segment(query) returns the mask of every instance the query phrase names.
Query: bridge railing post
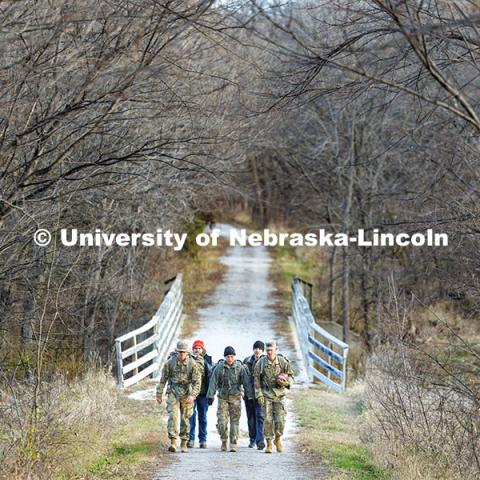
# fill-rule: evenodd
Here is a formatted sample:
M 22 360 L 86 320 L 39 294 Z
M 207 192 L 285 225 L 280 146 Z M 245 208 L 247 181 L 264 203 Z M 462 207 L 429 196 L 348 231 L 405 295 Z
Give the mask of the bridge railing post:
M 292 314 L 304 361 L 307 374 L 312 381 L 316 379 L 338 392 L 344 392 L 346 388 L 347 372 L 348 345 L 317 324 L 313 315 L 311 301 L 311 284 L 296 277 L 292 281 Z
M 119 387 L 123 388 L 123 362 L 121 348 L 121 344 L 122 343 L 117 340 L 115 342 L 116 359 L 117 373 L 117 383 Z

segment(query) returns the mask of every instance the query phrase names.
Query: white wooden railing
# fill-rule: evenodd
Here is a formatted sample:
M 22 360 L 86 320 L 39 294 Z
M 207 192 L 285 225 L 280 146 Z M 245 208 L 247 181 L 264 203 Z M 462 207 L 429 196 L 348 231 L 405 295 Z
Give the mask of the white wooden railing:
M 120 337 L 115 339 L 118 387 L 129 387 L 151 374 L 155 378 L 159 377 L 161 367 L 176 337 L 181 322 L 183 307 L 182 274 L 178 274 L 159 308 L 151 320 L 142 326 Z
M 306 297 L 305 285 L 310 285 L 295 276 L 292 282 L 292 315 L 303 358 L 308 375 L 311 380 L 316 378 L 337 392 L 344 392 L 346 388 L 348 345 L 325 330 L 316 323 L 309 303 Z

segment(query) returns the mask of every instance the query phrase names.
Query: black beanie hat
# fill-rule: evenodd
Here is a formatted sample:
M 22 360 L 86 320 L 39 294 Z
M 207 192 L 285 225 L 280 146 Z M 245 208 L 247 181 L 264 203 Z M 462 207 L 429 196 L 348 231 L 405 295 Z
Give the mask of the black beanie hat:
M 224 356 L 232 355 L 236 355 L 236 353 L 233 347 L 229 346 L 227 346 L 224 351 Z
M 253 349 L 260 348 L 263 352 L 265 349 L 265 345 L 263 341 L 257 340 L 253 345 Z

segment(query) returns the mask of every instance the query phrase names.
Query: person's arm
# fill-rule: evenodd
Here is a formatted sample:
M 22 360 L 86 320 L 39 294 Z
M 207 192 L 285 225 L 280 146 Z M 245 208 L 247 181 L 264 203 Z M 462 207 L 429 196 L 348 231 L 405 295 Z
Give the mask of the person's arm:
M 288 358 L 286 364 L 285 372 L 288 376 L 289 381 L 289 385 L 290 386 L 286 387 L 290 389 L 294 382 L 294 373 L 291 366 L 290 361 L 289 363 Z
M 242 367 L 241 376 L 241 380 L 245 390 L 245 393 L 250 401 L 254 399 L 254 391 L 252 387 L 251 377 L 248 369 L 244 364 Z
M 205 360 L 204 364 L 205 366 L 205 374 L 207 381 L 208 385 L 210 381 L 212 376 L 213 369 L 213 365 L 209 362 Z
M 191 394 L 189 395 L 195 399 L 199 394 L 201 389 L 203 365 L 199 364 L 193 360 L 194 361 L 194 365 L 192 369 L 191 378 L 191 390 L 190 388 Z
M 160 381 L 157 385 L 156 388 L 156 398 L 158 403 L 161 404 L 163 400 L 163 393 L 164 389 L 169 377 L 169 362 L 168 363 L 167 361 L 163 367 L 161 376 Z
M 212 404 L 214 398 L 216 393 L 218 381 L 218 376 L 219 368 L 213 368 L 213 373 L 210 380 L 208 389 L 207 394 L 207 400 L 209 400 L 209 405 L 211 400 Z
M 264 398 L 262 389 L 261 388 L 261 373 L 260 364 L 261 360 L 260 360 L 255 364 L 254 371 L 254 395 L 260 405 L 262 406 L 264 402 Z

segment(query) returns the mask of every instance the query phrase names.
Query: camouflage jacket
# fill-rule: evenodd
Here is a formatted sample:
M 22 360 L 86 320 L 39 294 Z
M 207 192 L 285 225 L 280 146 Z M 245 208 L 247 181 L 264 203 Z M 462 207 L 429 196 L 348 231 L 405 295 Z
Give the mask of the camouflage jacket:
M 270 361 L 267 356 L 261 357 L 255 365 L 254 370 L 254 384 L 255 398 L 262 396 L 273 399 L 282 398 L 285 394 L 285 388 L 289 388 L 293 383 L 293 371 L 287 358 L 280 354 L 277 354 L 274 360 Z M 281 373 L 286 373 L 289 377 L 289 387 L 278 387 L 276 384 L 276 376 Z
M 168 382 L 167 393 L 174 393 L 178 398 L 190 396 L 197 397 L 199 394 L 201 386 L 201 372 L 199 364 L 190 354 L 183 363 L 179 361 L 176 355 L 171 355 L 163 367 L 160 381 L 156 388 L 157 394 L 163 394 L 165 386 Z
M 218 398 L 225 399 L 232 395 L 237 396 L 240 392 L 244 392 L 247 398 L 252 399 L 253 397 L 253 391 L 250 384 L 249 375 L 247 370 L 240 360 L 236 360 L 230 368 L 224 360 L 220 360 L 214 368 L 207 395 L 207 398 L 213 399 L 218 389 Z

